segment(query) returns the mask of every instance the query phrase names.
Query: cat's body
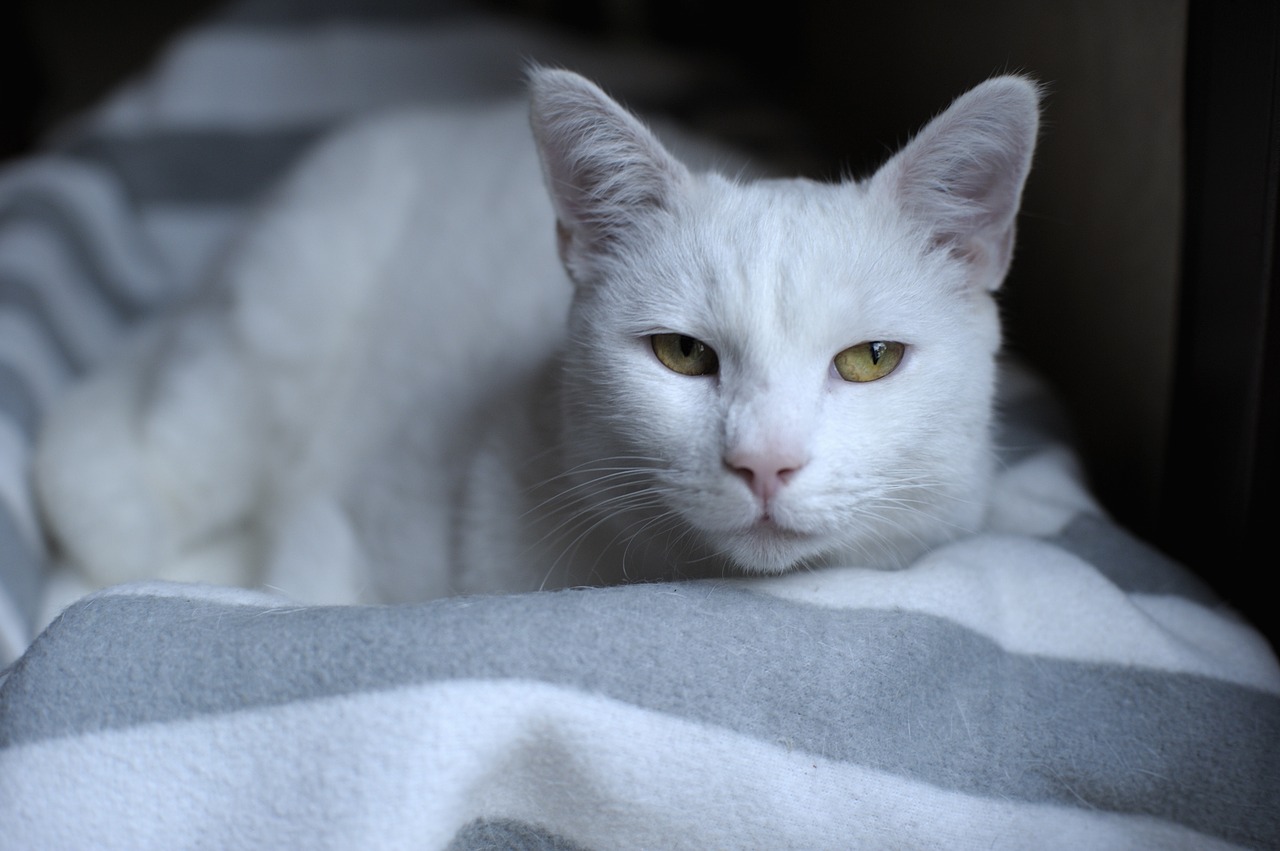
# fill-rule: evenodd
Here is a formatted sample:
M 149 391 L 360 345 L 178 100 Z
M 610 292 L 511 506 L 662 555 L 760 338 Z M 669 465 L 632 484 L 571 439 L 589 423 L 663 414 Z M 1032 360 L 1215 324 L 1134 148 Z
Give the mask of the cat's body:
M 804 181 L 741 182 L 687 172 L 645 129 L 584 80 L 563 72 L 534 72 L 532 145 L 526 105 L 391 116 L 345 133 L 325 146 L 283 187 L 203 303 L 145 335 L 130 355 L 71 395 L 44 435 L 37 474 L 50 521 L 73 559 L 101 583 L 152 575 L 271 585 L 310 601 L 413 600 L 454 593 L 782 570 L 831 561 L 894 567 L 982 523 L 991 468 L 989 431 L 999 325 L 992 294 L 1007 268 L 1017 205 L 1035 137 L 1036 99 L 1032 85 L 1011 77 L 991 82 L 963 99 L 865 184 L 821 185 Z M 879 369 L 872 380 L 847 380 L 848 353 L 856 348 L 855 366 Z

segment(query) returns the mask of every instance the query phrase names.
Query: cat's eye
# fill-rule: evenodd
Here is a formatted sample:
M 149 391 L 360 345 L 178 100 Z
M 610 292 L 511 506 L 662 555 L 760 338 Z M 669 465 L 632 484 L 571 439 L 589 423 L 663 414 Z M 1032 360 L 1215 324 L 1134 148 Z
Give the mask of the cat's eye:
M 867 341 L 848 348 L 836 355 L 834 365 L 837 372 L 844 380 L 852 382 L 869 382 L 885 377 L 896 369 L 901 361 L 906 348 L 904 344 L 892 341 Z
M 671 333 L 653 334 L 650 339 L 654 354 L 663 365 L 675 372 L 683 375 L 696 376 L 715 374 L 718 370 L 718 358 L 714 350 L 700 341 L 686 335 Z

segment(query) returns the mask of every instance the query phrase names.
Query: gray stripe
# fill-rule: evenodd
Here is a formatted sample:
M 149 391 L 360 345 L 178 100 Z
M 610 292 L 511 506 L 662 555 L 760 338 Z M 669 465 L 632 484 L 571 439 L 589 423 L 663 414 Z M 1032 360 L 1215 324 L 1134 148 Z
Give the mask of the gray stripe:
M 1205 677 L 1008 654 L 987 639 L 946 620 L 908 612 L 830 610 L 784 602 L 713 582 L 560 592 L 534 596 L 444 600 L 423 606 L 262 610 L 164 598 L 110 598 L 71 608 L 14 669 L 0 697 L 0 745 L 423 682 L 466 678 L 528 678 L 560 684 L 822 755 L 977 795 L 1153 815 L 1238 842 L 1280 842 L 1280 698 Z
M 241 0 L 231 4 L 215 19 L 214 23 L 241 26 L 297 26 L 339 21 L 392 24 L 399 23 L 427 23 L 463 14 L 475 15 L 477 8 L 475 4 L 465 0 L 343 0 Z
M 4 593 L 14 602 L 29 634 L 38 608 L 42 576 L 40 560 L 20 534 L 15 520 L 9 514 L 6 508 L 0 503 L 0 587 L 4 587 Z
M 504 849 L 519 849 L 523 851 L 583 851 L 583 847 L 551 833 L 543 828 L 514 820 L 505 819 L 501 820 L 475 820 L 459 830 L 447 847 L 445 851 L 500 851 Z
M 56 204 L 49 201 L 37 192 L 28 192 L 4 198 L 4 206 L 0 208 L 0 230 L 12 221 L 40 225 L 59 237 L 65 247 L 65 255 L 92 285 L 91 291 L 121 321 L 126 322 L 134 320 L 151 305 L 143 304 L 138 296 L 127 284 L 113 279 L 98 261 L 90 242 L 73 216 Z M 91 223 L 82 227 L 94 227 Z
M 78 374 L 85 366 L 83 359 L 60 332 L 49 309 L 35 287 L 11 274 L 0 273 L 0 305 L 6 309 L 20 311 L 29 316 L 32 323 L 41 333 L 43 337 L 52 343 L 61 365 Z
M 20 374 L 8 364 L 0 362 L 0 416 L 13 421 L 28 442 L 34 442 L 40 416 L 40 410 L 34 393 Z
M 1118 587 L 1129 593 L 1172 595 L 1210 606 L 1221 605 L 1221 600 L 1206 584 L 1190 571 L 1105 518 L 1081 514 L 1050 541 L 1090 563 Z
M 94 136 L 73 141 L 60 153 L 97 163 L 115 172 L 138 205 L 167 202 L 216 205 L 241 204 L 258 199 L 326 129 L 319 125 L 261 132 L 209 131 L 156 131 L 140 137 Z

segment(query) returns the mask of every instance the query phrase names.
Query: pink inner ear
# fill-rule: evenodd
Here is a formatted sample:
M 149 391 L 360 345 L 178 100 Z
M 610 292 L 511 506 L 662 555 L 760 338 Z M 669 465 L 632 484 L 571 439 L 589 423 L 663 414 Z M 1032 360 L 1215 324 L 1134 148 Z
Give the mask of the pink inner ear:
M 1011 257 L 1016 217 L 1035 142 L 1038 123 L 1038 96 L 1033 83 L 1017 78 L 1000 78 L 988 82 L 961 96 L 950 108 L 924 128 L 884 169 L 905 212 L 933 234 L 933 246 L 943 246 L 972 269 L 971 279 L 990 290 L 1000 285 Z
M 968 280 L 985 289 L 994 291 L 1000 286 L 1011 262 L 1016 228 L 1012 220 L 1002 231 L 994 228 L 979 230 L 958 237 L 954 234 L 935 234 L 931 248 L 946 250 L 951 257 L 963 264 L 969 269 Z

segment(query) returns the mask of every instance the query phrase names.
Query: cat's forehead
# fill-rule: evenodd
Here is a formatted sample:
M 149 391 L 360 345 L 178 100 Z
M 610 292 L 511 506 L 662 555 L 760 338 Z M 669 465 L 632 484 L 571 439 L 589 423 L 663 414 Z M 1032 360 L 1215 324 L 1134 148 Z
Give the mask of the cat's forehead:
M 827 226 L 839 227 L 861 217 L 866 209 L 867 186 L 854 182 L 830 183 L 801 178 L 770 178 L 740 182 L 712 173 L 696 178 L 688 195 L 692 212 L 710 224 L 718 226 L 736 224 L 757 227 L 771 234 L 784 235 L 796 230 Z
M 825 327 L 837 336 L 877 327 L 915 321 L 936 307 L 936 286 L 928 280 L 934 271 L 899 216 L 871 197 L 864 186 L 852 183 L 829 184 L 797 179 L 738 184 L 710 177 L 691 193 L 683 222 L 678 222 L 685 274 L 697 275 L 697 283 L 673 295 L 705 313 L 705 321 L 739 328 L 775 329 L 786 334 L 820 334 Z
M 871 251 L 877 250 L 891 234 L 892 222 L 868 200 L 866 188 L 857 184 L 827 184 L 804 179 L 772 179 L 740 184 L 709 175 L 690 194 L 686 220 L 680 224 L 708 260 L 723 267 L 736 266 L 756 272 L 799 270 L 817 263 L 854 272 Z

